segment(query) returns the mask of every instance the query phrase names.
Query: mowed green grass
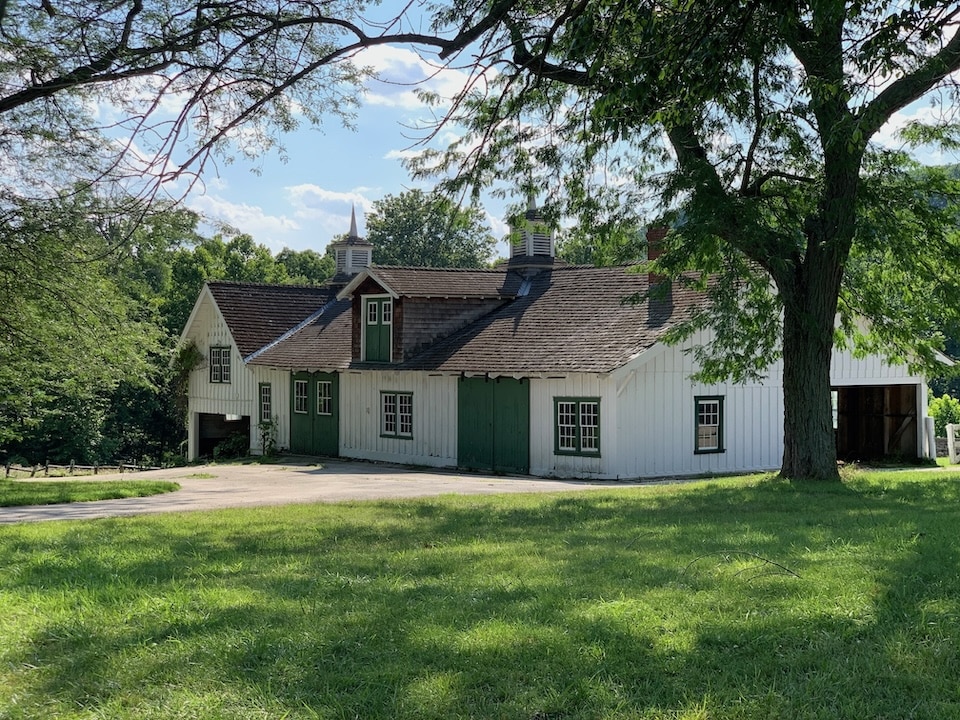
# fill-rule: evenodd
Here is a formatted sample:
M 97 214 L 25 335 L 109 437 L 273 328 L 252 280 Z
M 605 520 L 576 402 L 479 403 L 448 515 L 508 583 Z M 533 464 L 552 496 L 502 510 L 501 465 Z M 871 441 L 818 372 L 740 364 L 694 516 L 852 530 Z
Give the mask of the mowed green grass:
M 53 480 L 32 481 L 14 480 L 0 480 L 0 507 L 50 504 L 149 496 L 174 491 L 180 487 L 177 483 L 166 481 L 109 481 Z
M 0 718 L 514 718 L 521 720 L 624 718 L 960 718 L 960 474 L 929 472 L 859 474 L 836 486 L 804 486 L 759 476 L 672 486 L 548 495 L 431 498 L 427 500 L 304 506 L 0 527 Z

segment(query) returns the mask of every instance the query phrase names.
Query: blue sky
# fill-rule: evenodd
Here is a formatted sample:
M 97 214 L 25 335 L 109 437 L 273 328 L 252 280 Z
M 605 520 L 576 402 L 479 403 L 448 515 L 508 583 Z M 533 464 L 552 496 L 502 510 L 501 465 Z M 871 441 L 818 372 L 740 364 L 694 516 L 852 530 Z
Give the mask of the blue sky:
M 276 252 L 287 246 L 296 250 L 313 249 L 321 253 L 333 236 L 348 231 L 351 207 L 356 206 L 360 233 L 365 233 L 365 216 L 374 201 L 413 187 L 431 188 L 431 182 L 414 182 L 400 160 L 411 148 L 416 134 L 409 128 L 430 118 L 432 113 L 414 95 L 412 83 L 424 79 L 431 70 L 411 49 L 382 47 L 367 51 L 359 62 L 375 66 L 386 81 L 370 81 L 353 130 L 344 128 L 333 116 L 320 129 L 306 126 L 284 138 L 289 158 L 285 161 L 272 152 L 253 162 L 240 159 L 228 164 L 219 161 L 210 164 L 186 199 L 186 204 L 211 219 L 226 222 Z M 496 238 L 507 233 L 504 201 L 490 201 L 483 205 Z M 464 75 L 449 69 L 429 85 L 449 97 L 463 83 Z M 505 243 L 498 252 L 506 255 Z
M 248 234 L 275 253 L 286 247 L 297 250 L 312 249 L 322 253 L 329 241 L 349 228 L 351 207 L 356 207 L 361 235 L 365 233 L 365 217 L 374 201 L 412 187 L 430 188 L 430 182 L 414 183 L 400 161 L 414 141 L 410 128 L 431 117 L 433 111 L 422 106 L 411 86 L 434 72 L 414 51 L 405 48 L 385 46 L 367 50 L 358 62 L 374 66 L 385 81 L 370 81 L 363 104 L 358 111 L 355 130 L 344 129 L 334 116 L 320 129 L 306 127 L 285 137 L 289 160 L 283 161 L 273 152 L 254 162 L 239 159 L 231 164 L 211 163 L 186 199 L 186 204 L 212 220 L 224 222 Z M 935 117 L 939 111 L 928 103 L 918 103 L 895 117 L 874 140 L 891 147 L 900 145 L 894 134 L 909 118 Z M 447 70 L 430 80 L 430 88 L 449 98 L 461 87 L 466 76 L 455 70 Z M 508 229 L 505 222 L 506 202 L 489 199 L 483 204 L 495 237 L 503 237 Z M 956 163 L 959 157 L 926 151 L 918 159 L 929 164 Z M 507 244 L 501 241 L 497 251 L 500 256 L 507 256 Z

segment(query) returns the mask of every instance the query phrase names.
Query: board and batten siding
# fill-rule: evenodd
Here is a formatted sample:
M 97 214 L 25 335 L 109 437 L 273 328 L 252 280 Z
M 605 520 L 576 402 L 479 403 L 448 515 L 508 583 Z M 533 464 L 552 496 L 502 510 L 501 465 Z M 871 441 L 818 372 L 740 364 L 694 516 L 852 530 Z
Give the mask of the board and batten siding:
M 198 367 L 190 373 L 188 403 L 189 422 L 188 436 L 191 459 L 196 456 L 198 444 L 197 414 L 250 416 L 250 447 L 254 454 L 262 453 L 261 437 L 257 426 L 259 422 L 259 385 L 268 382 L 272 387 L 273 413 L 277 422 L 277 447 L 289 448 L 289 372 L 267 368 L 246 366 L 223 319 L 208 294 L 201 301 L 186 339 L 195 343 L 203 358 Z M 227 383 L 210 383 L 209 352 L 211 347 L 230 347 L 231 382 Z
M 700 335 L 677 347 L 657 346 L 609 375 L 580 375 L 532 380 L 531 389 L 531 474 L 564 477 L 590 477 L 610 479 L 766 471 L 780 468 L 783 451 L 783 410 L 782 361 L 772 363 L 763 381 L 738 384 L 730 382 L 706 385 L 690 379 L 696 368 L 693 355 L 685 350 L 709 338 Z M 600 397 L 601 447 L 600 457 L 567 456 L 555 454 L 554 399 L 560 397 Z M 927 408 L 924 378 L 910 374 L 908 367 L 888 364 L 878 357 L 854 358 L 849 352 L 834 350 L 831 368 L 831 381 L 834 386 L 909 385 L 917 387 L 918 413 L 925 416 Z M 719 396 L 723 398 L 723 453 L 695 453 L 696 401 L 697 396 Z
M 380 371 L 366 371 L 360 372 L 342 372 L 340 378 L 340 453 L 342 457 L 438 467 L 457 466 L 457 378 L 418 372 Z M 385 437 L 381 435 L 381 392 L 413 393 L 412 415 L 413 429 L 411 438 Z

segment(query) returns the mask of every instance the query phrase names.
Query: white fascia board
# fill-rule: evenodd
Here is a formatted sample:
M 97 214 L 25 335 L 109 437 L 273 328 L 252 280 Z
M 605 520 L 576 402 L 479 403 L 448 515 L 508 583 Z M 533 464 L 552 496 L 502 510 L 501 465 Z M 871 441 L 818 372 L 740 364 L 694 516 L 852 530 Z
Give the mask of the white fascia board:
M 400 295 L 385 283 L 373 270 L 368 268 L 363 270 L 354 277 L 337 295 L 337 300 L 352 299 L 354 293 L 363 281 L 369 278 L 378 284 L 394 299 L 398 299 Z

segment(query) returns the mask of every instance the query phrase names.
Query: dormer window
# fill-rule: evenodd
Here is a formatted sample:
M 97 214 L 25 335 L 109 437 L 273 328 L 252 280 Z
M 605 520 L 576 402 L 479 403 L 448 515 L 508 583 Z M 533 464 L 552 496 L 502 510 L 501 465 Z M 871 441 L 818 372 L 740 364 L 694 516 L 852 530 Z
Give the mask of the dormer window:
M 388 296 L 363 297 L 364 337 L 364 360 L 370 362 L 390 362 L 392 353 L 392 338 L 393 300 Z

